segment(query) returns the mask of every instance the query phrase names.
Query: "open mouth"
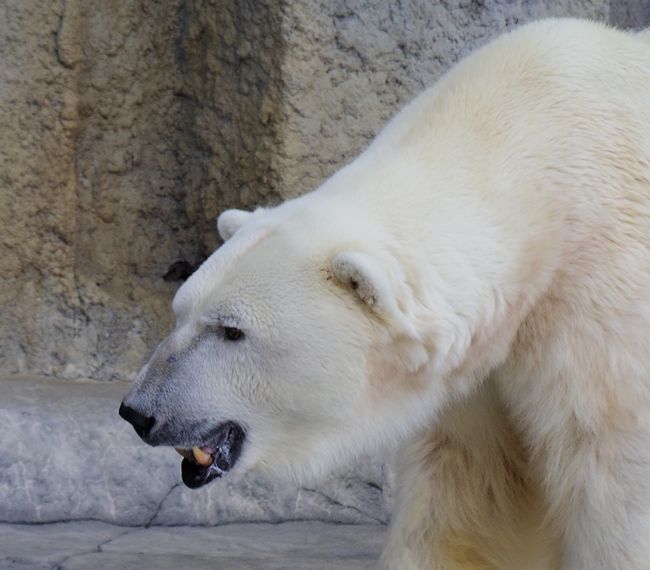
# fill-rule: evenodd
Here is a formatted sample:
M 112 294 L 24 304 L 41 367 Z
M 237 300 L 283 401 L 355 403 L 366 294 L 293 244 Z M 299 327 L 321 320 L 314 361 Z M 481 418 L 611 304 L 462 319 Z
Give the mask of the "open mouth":
M 184 458 L 181 464 L 182 482 L 188 487 L 194 489 L 201 487 L 213 480 L 221 477 L 233 468 L 241 453 L 245 437 L 245 432 L 237 423 L 230 421 L 219 425 L 207 438 L 205 442 L 190 449 L 186 448 L 176 448 L 177 452 Z

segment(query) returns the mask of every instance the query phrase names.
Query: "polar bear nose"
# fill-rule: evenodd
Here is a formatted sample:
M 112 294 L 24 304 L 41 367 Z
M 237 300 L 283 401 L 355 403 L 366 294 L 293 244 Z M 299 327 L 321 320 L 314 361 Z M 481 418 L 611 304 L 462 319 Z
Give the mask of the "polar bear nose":
M 123 419 L 132 424 L 137 434 L 142 438 L 146 438 L 150 432 L 155 423 L 155 418 L 146 416 L 137 410 L 122 403 L 119 409 L 119 414 Z

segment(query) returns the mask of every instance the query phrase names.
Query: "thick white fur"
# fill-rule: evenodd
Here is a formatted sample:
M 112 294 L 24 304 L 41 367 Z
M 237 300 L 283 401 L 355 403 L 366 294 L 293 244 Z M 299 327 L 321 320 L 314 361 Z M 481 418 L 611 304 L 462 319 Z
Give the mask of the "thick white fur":
M 215 417 L 240 420 L 249 429 L 240 469 L 257 468 L 302 479 L 327 472 L 334 465 L 387 442 L 399 445 L 397 505 L 383 564 L 393 570 L 511 569 L 631 570 L 650 569 L 650 43 L 647 36 L 624 33 L 582 20 L 548 20 L 523 27 L 478 50 L 400 112 L 362 155 L 311 194 L 250 216 L 227 214 L 219 228 L 228 237 L 235 234 L 180 290 L 174 304 L 179 325 L 168 342 L 182 344 L 207 321 L 236 318 L 247 335 L 245 341 L 221 348 L 213 363 L 195 362 L 196 402 L 211 406 Z

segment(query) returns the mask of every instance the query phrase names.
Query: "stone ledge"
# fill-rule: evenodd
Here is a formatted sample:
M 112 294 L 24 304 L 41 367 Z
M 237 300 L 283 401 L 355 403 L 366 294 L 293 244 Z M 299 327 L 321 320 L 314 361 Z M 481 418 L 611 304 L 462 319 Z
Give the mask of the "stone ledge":
M 27 523 L 78 520 L 94 520 L 126 525 L 212 525 L 236 522 L 276 522 L 286 520 L 317 520 L 341 523 L 385 523 L 387 518 L 383 504 L 383 469 L 377 461 L 367 461 L 345 474 L 325 480 L 315 488 L 304 489 L 254 476 L 224 479 L 195 491 L 185 488 L 180 481 L 180 459 L 171 449 L 151 448 L 141 442 L 130 427 L 117 416 L 118 405 L 130 386 L 122 382 L 66 381 L 49 378 L 11 377 L 0 381 L 0 522 Z
M 140 570 L 144 568 L 198 570 L 258 570 L 355 570 L 375 568 L 385 535 L 385 527 L 377 525 L 338 525 L 315 522 L 272 524 L 236 524 L 210 528 L 198 527 L 157 527 L 148 529 L 118 526 L 95 522 L 76 522 L 39 525 L 0 524 L 0 567 L 9 570 L 105 570 L 119 568 L 123 570 Z

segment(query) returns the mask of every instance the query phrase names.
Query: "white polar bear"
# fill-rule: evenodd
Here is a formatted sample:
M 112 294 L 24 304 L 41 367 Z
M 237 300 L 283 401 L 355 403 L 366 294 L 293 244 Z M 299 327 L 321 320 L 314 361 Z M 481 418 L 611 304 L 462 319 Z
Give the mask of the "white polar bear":
M 509 569 L 633 570 L 650 568 L 650 42 L 648 36 L 617 31 L 586 21 L 550 20 L 527 25 L 496 40 L 466 59 L 397 115 L 363 154 L 313 192 L 269 210 L 224 212 L 217 225 L 226 242 L 180 289 L 173 304 L 178 324 L 141 373 L 120 411 L 149 444 L 180 447 L 186 484 L 197 487 L 229 470 L 258 469 L 300 480 L 322 474 L 366 450 L 389 444 L 398 447 L 396 509 L 383 562 L 388 569 Z

